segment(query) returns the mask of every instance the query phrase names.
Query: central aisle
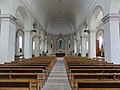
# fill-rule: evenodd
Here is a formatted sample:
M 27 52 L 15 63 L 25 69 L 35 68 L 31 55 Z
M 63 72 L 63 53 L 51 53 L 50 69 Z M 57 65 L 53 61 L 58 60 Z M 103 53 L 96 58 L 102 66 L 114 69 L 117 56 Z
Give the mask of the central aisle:
M 68 79 L 65 67 L 64 63 L 63 58 L 57 58 L 57 61 L 52 70 L 49 76 L 47 81 L 46 82 L 44 86 L 41 90 L 71 90 Z

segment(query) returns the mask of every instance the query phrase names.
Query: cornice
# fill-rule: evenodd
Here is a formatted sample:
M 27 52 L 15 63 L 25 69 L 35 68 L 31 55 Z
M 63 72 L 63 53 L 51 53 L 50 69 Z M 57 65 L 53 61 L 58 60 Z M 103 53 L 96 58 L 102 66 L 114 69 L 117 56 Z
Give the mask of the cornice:
M 4 21 L 9 21 L 14 24 L 16 24 L 16 20 L 17 20 L 13 15 L 9 14 L 0 14 L 0 19 Z
M 17 20 L 13 15 L 9 14 L 1 14 L 0 17 L 1 19 L 5 18 L 3 19 L 9 19 L 13 21 L 16 21 Z
M 118 21 L 120 17 L 120 14 L 118 13 L 110 13 L 108 14 L 100 20 L 104 23 L 107 23 L 109 21 Z

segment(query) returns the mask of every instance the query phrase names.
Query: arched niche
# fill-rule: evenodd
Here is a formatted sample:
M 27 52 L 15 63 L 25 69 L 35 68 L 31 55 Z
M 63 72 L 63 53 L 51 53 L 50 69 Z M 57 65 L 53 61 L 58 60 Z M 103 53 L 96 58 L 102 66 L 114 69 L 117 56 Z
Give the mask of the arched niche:
M 103 10 L 101 6 L 96 6 L 93 12 L 93 14 L 91 18 L 90 30 L 94 30 L 97 31 L 96 28 L 100 27 L 102 23 L 101 19 L 102 19 L 104 15 Z
M 17 29 L 16 36 L 15 49 L 15 56 L 23 56 L 24 52 L 23 54 L 24 50 L 24 34 L 23 30 L 19 29 L 18 31 Z
M 99 47 L 101 46 L 99 45 L 101 40 L 98 39 L 102 38 L 98 35 L 97 35 L 99 31 L 99 35 L 100 34 L 99 30 L 104 27 L 103 26 L 102 24 L 103 24 L 101 20 L 102 19 L 104 15 L 102 7 L 98 5 L 99 6 L 96 6 L 93 12 L 93 14 L 91 20 L 90 29 L 90 33 L 92 33 L 92 32 L 96 34 L 96 37 L 94 36 L 93 35 L 94 39 L 93 37 L 94 42 L 93 40 L 94 44 L 93 47 L 94 45 L 93 49 L 94 47 L 93 51 L 94 49 L 94 56 L 96 53 L 96 56 L 101 56 L 101 51 Z M 103 35 L 102 34 L 102 36 L 103 36 Z M 92 44 L 91 43 L 91 45 L 92 45 Z
M 17 22 L 20 26 L 21 24 L 23 28 L 26 29 L 26 28 L 30 26 L 28 26 L 29 21 L 29 17 L 26 9 L 22 6 L 18 6 L 17 11 L 16 9 L 16 14 Z
M 33 37 L 32 40 L 32 56 L 34 57 L 35 56 L 36 44 L 35 38 L 37 37 Z
M 15 17 L 17 18 L 16 25 L 16 44 L 15 53 L 16 51 L 15 56 L 17 55 L 21 55 L 24 56 L 24 40 L 25 36 L 24 38 L 24 32 L 26 29 L 29 21 L 28 20 L 28 15 L 26 9 L 22 6 L 18 6 L 16 10 L 16 16 Z M 21 39 L 22 37 L 21 43 L 22 41 L 22 46 L 19 52 L 19 48 L 20 44 L 19 46 L 20 41 L 19 43 L 20 40 L 18 39 Z
M 52 38 L 50 41 L 50 45 L 51 51 L 54 47 L 54 40 Z
M 61 38 L 60 37 L 57 41 L 57 46 L 58 50 L 63 50 L 65 46 L 64 40 Z
M 99 56 L 104 56 L 104 33 L 103 29 L 99 29 L 96 34 L 96 55 Z
M 72 44 L 70 39 L 68 39 L 68 49 L 71 49 L 71 44 Z

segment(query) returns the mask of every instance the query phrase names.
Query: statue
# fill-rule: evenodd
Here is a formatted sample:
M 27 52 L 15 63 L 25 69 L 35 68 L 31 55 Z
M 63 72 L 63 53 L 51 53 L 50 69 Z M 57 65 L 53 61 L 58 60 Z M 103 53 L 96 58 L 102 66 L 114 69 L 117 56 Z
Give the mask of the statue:
M 61 50 L 62 46 L 63 41 L 61 40 L 59 40 L 59 47 Z

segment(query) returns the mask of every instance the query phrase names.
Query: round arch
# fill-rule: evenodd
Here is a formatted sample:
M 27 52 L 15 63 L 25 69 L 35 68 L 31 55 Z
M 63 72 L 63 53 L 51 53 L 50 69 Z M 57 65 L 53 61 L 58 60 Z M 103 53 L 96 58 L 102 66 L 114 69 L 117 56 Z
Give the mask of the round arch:
M 103 37 L 104 35 L 104 30 L 103 29 L 99 29 L 96 34 L 96 38 L 98 41 L 100 35 L 101 36 Z
M 98 28 L 102 23 L 101 19 L 103 18 L 104 14 L 102 7 L 99 5 L 95 7 L 93 11 L 93 15 L 91 17 L 90 30 L 96 30 L 97 26 Z M 96 32 L 97 32 L 98 31 L 96 31 Z
M 16 12 L 15 17 L 17 18 L 16 31 L 16 36 L 15 40 L 16 40 L 15 52 L 15 56 L 22 56 L 20 55 L 24 56 L 24 33 L 23 29 L 25 29 L 26 25 L 24 24 L 27 24 L 28 20 L 28 16 L 26 11 L 24 7 L 23 6 L 19 6 L 17 7 L 16 8 Z
M 100 27 L 101 27 L 102 23 L 101 19 L 102 19 L 104 15 L 102 7 L 99 5 L 98 5 L 94 8 L 93 13 L 91 17 L 90 24 L 90 31 L 88 40 L 89 44 L 88 43 L 89 47 L 88 54 L 89 52 L 88 56 L 89 54 L 89 58 L 93 58 L 99 55 L 100 50 L 99 49 L 99 41 L 96 40 L 96 34 Z
M 25 30 L 25 28 L 29 27 L 28 23 L 30 19 L 29 19 L 29 16 L 26 9 L 23 6 L 18 6 L 17 10 L 16 10 L 16 17 L 17 17 L 18 13 L 21 14 L 19 15 L 21 19 L 22 18 L 23 19 L 23 26 Z M 21 16 L 20 15 L 21 15 Z M 18 20 L 19 20 L 19 19 Z
M 103 29 L 99 29 L 96 34 L 96 55 L 99 56 L 104 56 L 104 30 Z
M 48 25 L 47 32 L 51 34 L 59 35 L 61 32 L 63 36 L 64 33 L 65 35 L 69 34 L 74 33 L 74 27 L 72 23 L 68 20 L 63 18 L 58 18 L 54 20 Z
M 24 33 L 22 29 L 18 29 L 20 30 L 17 30 L 16 35 L 16 39 L 15 52 L 15 56 L 23 56 L 24 46 Z

